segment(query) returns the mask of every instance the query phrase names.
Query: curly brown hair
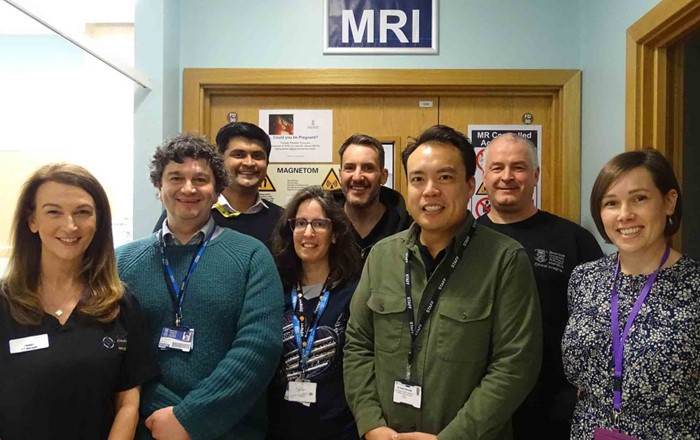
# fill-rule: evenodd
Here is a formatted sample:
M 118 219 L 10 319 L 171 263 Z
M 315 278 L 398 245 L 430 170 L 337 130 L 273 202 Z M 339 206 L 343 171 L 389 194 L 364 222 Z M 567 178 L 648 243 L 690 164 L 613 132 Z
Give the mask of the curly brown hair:
M 205 137 L 189 133 L 182 133 L 174 137 L 167 139 L 162 146 L 159 146 L 153 156 L 150 163 L 150 178 L 151 182 L 155 188 L 161 188 L 161 182 L 164 169 L 170 162 L 183 163 L 186 158 L 190 158 L 196 160 L 202 159 L 208 164 L 212 171 L 215 181 L 215 191 L 219 194 L 227 187 L 230 181 L 229 173 L 225 167 L 223 158 L 214 145 L 209 144 Z

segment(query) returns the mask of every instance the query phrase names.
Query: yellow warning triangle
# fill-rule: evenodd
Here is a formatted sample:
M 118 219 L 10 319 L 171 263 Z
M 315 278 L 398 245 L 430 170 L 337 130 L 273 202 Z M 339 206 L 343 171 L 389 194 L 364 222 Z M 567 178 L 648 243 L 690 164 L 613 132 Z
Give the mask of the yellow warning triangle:
M 329 172 L 325 178 L 321 186 L 326 190 L 333 190 L 338 189 L 341 187 L 339 179 L 333 168 L 331 168 Z
M 487 195 L 487 193 L 485 189 L 484 183 L 482 182 L 477 192 L 475 193 L 478 195 Z
M 272 192 L 276 191 L 276 190 L 274 186 L 269 177 L 270 176 L 266 176 L 264 180 L 259 184 L 259 186 L 258 190 L 262 192 Z

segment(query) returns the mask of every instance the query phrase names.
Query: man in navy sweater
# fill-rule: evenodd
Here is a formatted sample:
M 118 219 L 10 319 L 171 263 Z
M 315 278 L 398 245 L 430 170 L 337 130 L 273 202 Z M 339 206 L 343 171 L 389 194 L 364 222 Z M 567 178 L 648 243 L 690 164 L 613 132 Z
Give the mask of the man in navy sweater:
M 222 191 L 212 209 L 212 215 L 217 225 L 232 229 L 255 238 L 268 245 L 273 230 L 282 212 L 281 207 L 269 201 L 263 200 L 259 192 L 260 183 L 265 179 L 271 150 L 270 137 L 258 126 L 245 122 L 233 122 L 222 127 L 216 137 L 217 148 L 224 158 L 225 165 L 231 177 L 229 185 Z M 154 232 L 160 230 L 165 216 L 165 211 L 155 226 Z

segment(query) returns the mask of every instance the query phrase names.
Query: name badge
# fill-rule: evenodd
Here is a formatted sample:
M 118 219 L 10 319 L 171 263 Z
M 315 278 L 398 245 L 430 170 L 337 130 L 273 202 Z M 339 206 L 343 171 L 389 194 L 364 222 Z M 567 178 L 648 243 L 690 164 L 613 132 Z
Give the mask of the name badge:
M 316 402 L 317 384 L 313 382 L 303 381 L 290 381 L 288 385 L 284 398 L 288 401 L 301 403 L 307 406 Z
M 612 430 L 598 427 L 594 428 L 594 440 L 637 440 L 636 437 L 629 436 L 617 431 Z
M 421 408 L 421 386 L 416 385 L 397 380 L 394 383 L 393 402 L 396 403 L 406 404 L 419 409 Z
M 194 333 L 194 329 L 164 327 L 161 334 L 158 344 L 158 348 L 162 350 L 177 350 L 185 352 L 189 352 L 193 349 Z
M 9 346 L 10 354 L 14 354 L 43 349 L 50 347 L 49 346 L 48 334 L 42 334 L 33 336 L 15 339 L 9 341 Z

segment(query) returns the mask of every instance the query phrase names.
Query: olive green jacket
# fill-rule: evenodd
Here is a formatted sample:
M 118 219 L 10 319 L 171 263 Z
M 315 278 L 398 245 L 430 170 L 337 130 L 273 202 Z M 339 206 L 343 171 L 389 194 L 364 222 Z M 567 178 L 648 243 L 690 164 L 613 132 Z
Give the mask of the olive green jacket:
M 427 279 L 417 240 L 419 228 L 415 223 L 407 230 L 380 241 L 371 251 L 352 301 L 350 318 L 347 328 L 344 362 L 344 376 L 346 397 L 355 417 L 360 435 L 380 426 L 387 426 L 399 432 L 416 431 L 437 434 L 440 440 L 511 439 L 510 417 L 535 384 L 540 369 L 542 344 L 540 309 L 534 276 L 526 253 L 517 242 L 488 228 L 478 227 L 456 268 L 441 294 L 437 306 L 417 338 L 412 371 L 412 381 L 422 386 L 422 409 L 392 402 L 394 381 L 404 379 L 411 337 L 408 328 L 404 287 L 404 256 L 407 249 L 411 252 L 412 294 L 416 316 L 426 305 L 422 300 L 434 291 L 448 269 L 473 220 L 470 213 L 464 225 L 431 277 Z

